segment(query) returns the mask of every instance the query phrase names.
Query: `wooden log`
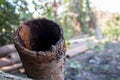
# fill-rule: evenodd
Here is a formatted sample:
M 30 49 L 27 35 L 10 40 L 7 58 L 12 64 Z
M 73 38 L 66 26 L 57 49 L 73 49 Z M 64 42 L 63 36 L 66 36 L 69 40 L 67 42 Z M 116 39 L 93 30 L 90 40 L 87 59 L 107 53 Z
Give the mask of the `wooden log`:
M 17 52 L 12 52 L 14 53 L 11 53 L 5 57 L 1 58 L 0 59 L 0 68 L 5 66 L 12 65 L 16 63 L 22 62 L 21 61 Z
M 33 80 L 29 78 L 24 78 L 10 74 L 2 72 L 1 70 L 0 73 L 0 80 Z
M 66 48 L 65 45 L 65 41 L 63 35 L 63 31 L 61 27 L 59 25 L 52 21 L 45 19 L 36 19 L 26 22 L 19 26 L 19 27 L 15 34 L 14 39 L 15 46 L 18 51 L 22 62 L 25 69 L 25 71 L 29 78 L 30 77 L 39 80 L 64 80 L 64 61 Z M 23 35 L 27 30 L 27 35 Z M 22 28 L 25 27 L 29 27 L 29 29 L 27 28 Z M 26 30 L 23 30 L 24 29 Z M 29 30 L 31 31 L 28 31 Z
M 80 45 L 80 46 L 73 49 L 69 50 L 66 52 L 66 56 L 70 58 L 75 56 L 89 49 L 89 47 L 87 45 L 83 44 L 84 45 Z
M 0 58 L 5 56 L 9 53 L 15 52 L 16 50 L 14 46 L 14 44 L 11 44 L 7 45 L 0 47 Z
M 22 68 L 22 63 L 18 63 L 8 66 L 2 67 L 1 70 L 5 72 L 9 72 L 17 69 Z
M 68 42 L 72 43 L 81 42 L 85 42 L 87 40 L 96 40 L 95 37 L 96 36 L 92 36 L 83 38 L 76 39 L 68 40 Z
M 65 56 L 70 58 L 75 56 L 88 50 L 89 48 L 90 50 L 90 46 L 95 47 L 97 45 L 96 40 L 94 37 L 87 37 L 89 38 L 77 39 L 68 41 L 72 43 L 71 48 L 70 50 L 67 50 L 66 54 L 67 55 Z M 75 46 L 74 43 L 77 43 Z M 89 45 L 87 44 L 89 43 Z M 89 42 L 88 41 L 89 39 Z

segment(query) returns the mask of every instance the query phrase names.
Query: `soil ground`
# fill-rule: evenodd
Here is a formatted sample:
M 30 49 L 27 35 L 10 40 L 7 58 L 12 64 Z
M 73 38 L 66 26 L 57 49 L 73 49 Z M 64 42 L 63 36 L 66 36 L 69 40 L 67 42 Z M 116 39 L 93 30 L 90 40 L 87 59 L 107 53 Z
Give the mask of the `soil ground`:
M 118 42 L 113 42 L 106 45 L 105 46 L 104 51 L 100 51 L 96 48 L 89 50 L 70 59 L 66 59 L 65 72 L 65 80 L 120 80 L 120 41 L 116 41 Z

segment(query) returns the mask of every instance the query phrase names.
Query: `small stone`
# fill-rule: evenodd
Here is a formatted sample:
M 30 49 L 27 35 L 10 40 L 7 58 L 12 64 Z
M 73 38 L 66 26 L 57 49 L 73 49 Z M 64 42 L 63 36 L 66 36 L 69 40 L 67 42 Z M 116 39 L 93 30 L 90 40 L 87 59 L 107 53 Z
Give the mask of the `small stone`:
M 98 64 L 99 65 L 100 64 L 102 60 L 98 57 L 94 57 L 90 59 L 89 62 L 91 64 Z

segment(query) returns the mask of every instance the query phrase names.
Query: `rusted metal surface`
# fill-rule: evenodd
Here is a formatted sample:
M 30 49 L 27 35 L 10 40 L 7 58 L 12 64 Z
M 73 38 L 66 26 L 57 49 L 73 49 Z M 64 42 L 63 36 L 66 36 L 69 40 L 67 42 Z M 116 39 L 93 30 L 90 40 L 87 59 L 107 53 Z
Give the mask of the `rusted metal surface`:
M 14 39 L 15 46 L 18 51 L 24 67 L 27 75 L 32 78 L 34 79 L 41 80 L 64 80 L 64 62 L 66 47 L 65 48 L 65 43 L 63 35 L 63 31 L 61 27 L 57 24 L 49 20 L 45 19 L 34 19 L 36 20 L 32 20 L 24 23 L 22 24 L 26 26 L 22 26 L 21 24 L 15 34 Z M 29 37 L 26 41 L 24 37 L 26 37 L 28 35 L 23 35 L 21 36 L 22 31 L 25 31 L 23 27 L 29 27 L 30 29 Z M 31 42 L 26 44 L 27 43 L 25 41 Z M 27 46 L 30 45 L 29 47 Z

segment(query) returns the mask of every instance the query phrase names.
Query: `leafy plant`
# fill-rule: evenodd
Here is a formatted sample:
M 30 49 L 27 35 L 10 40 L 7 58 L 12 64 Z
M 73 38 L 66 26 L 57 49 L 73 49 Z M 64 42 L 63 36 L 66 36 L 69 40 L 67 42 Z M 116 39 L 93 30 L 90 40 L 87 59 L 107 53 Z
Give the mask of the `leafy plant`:
M 119 39 L 120 35 L 120 14 L 116 14 L 115 17 L 115 18 L 114 22 L 112 22 L 108 20 L 106 22 L 106 27 L 102 28 L 102 31 L 105 36 L 111 40 L 115 39 Z
M 0 46 L 11 43 L 13 40 L 13 36 L 14 32 L 17 28 L 18 24 L 22 22 L 33 18 L 32 16 L 32 12 L 30 12 L 28 8 L 28 4 L 26 0 L 0 0 Z
M 105 44 L 101 42 L 100 42 L 96 45 L 95 49 L 96 47 L 96 51 L 101 52 L 105 50 Z
M 18 14 L 15 13 L 15 6 L 12 5 L 12 4 L 5 0 L 1 0 L 0 3 L 0 46 L 5 45 L 3 44 L 7 44 L 11 42 L 12 42 L 13 35 L 15 26 L 17 25 L 19 21 L 19 17 Z

